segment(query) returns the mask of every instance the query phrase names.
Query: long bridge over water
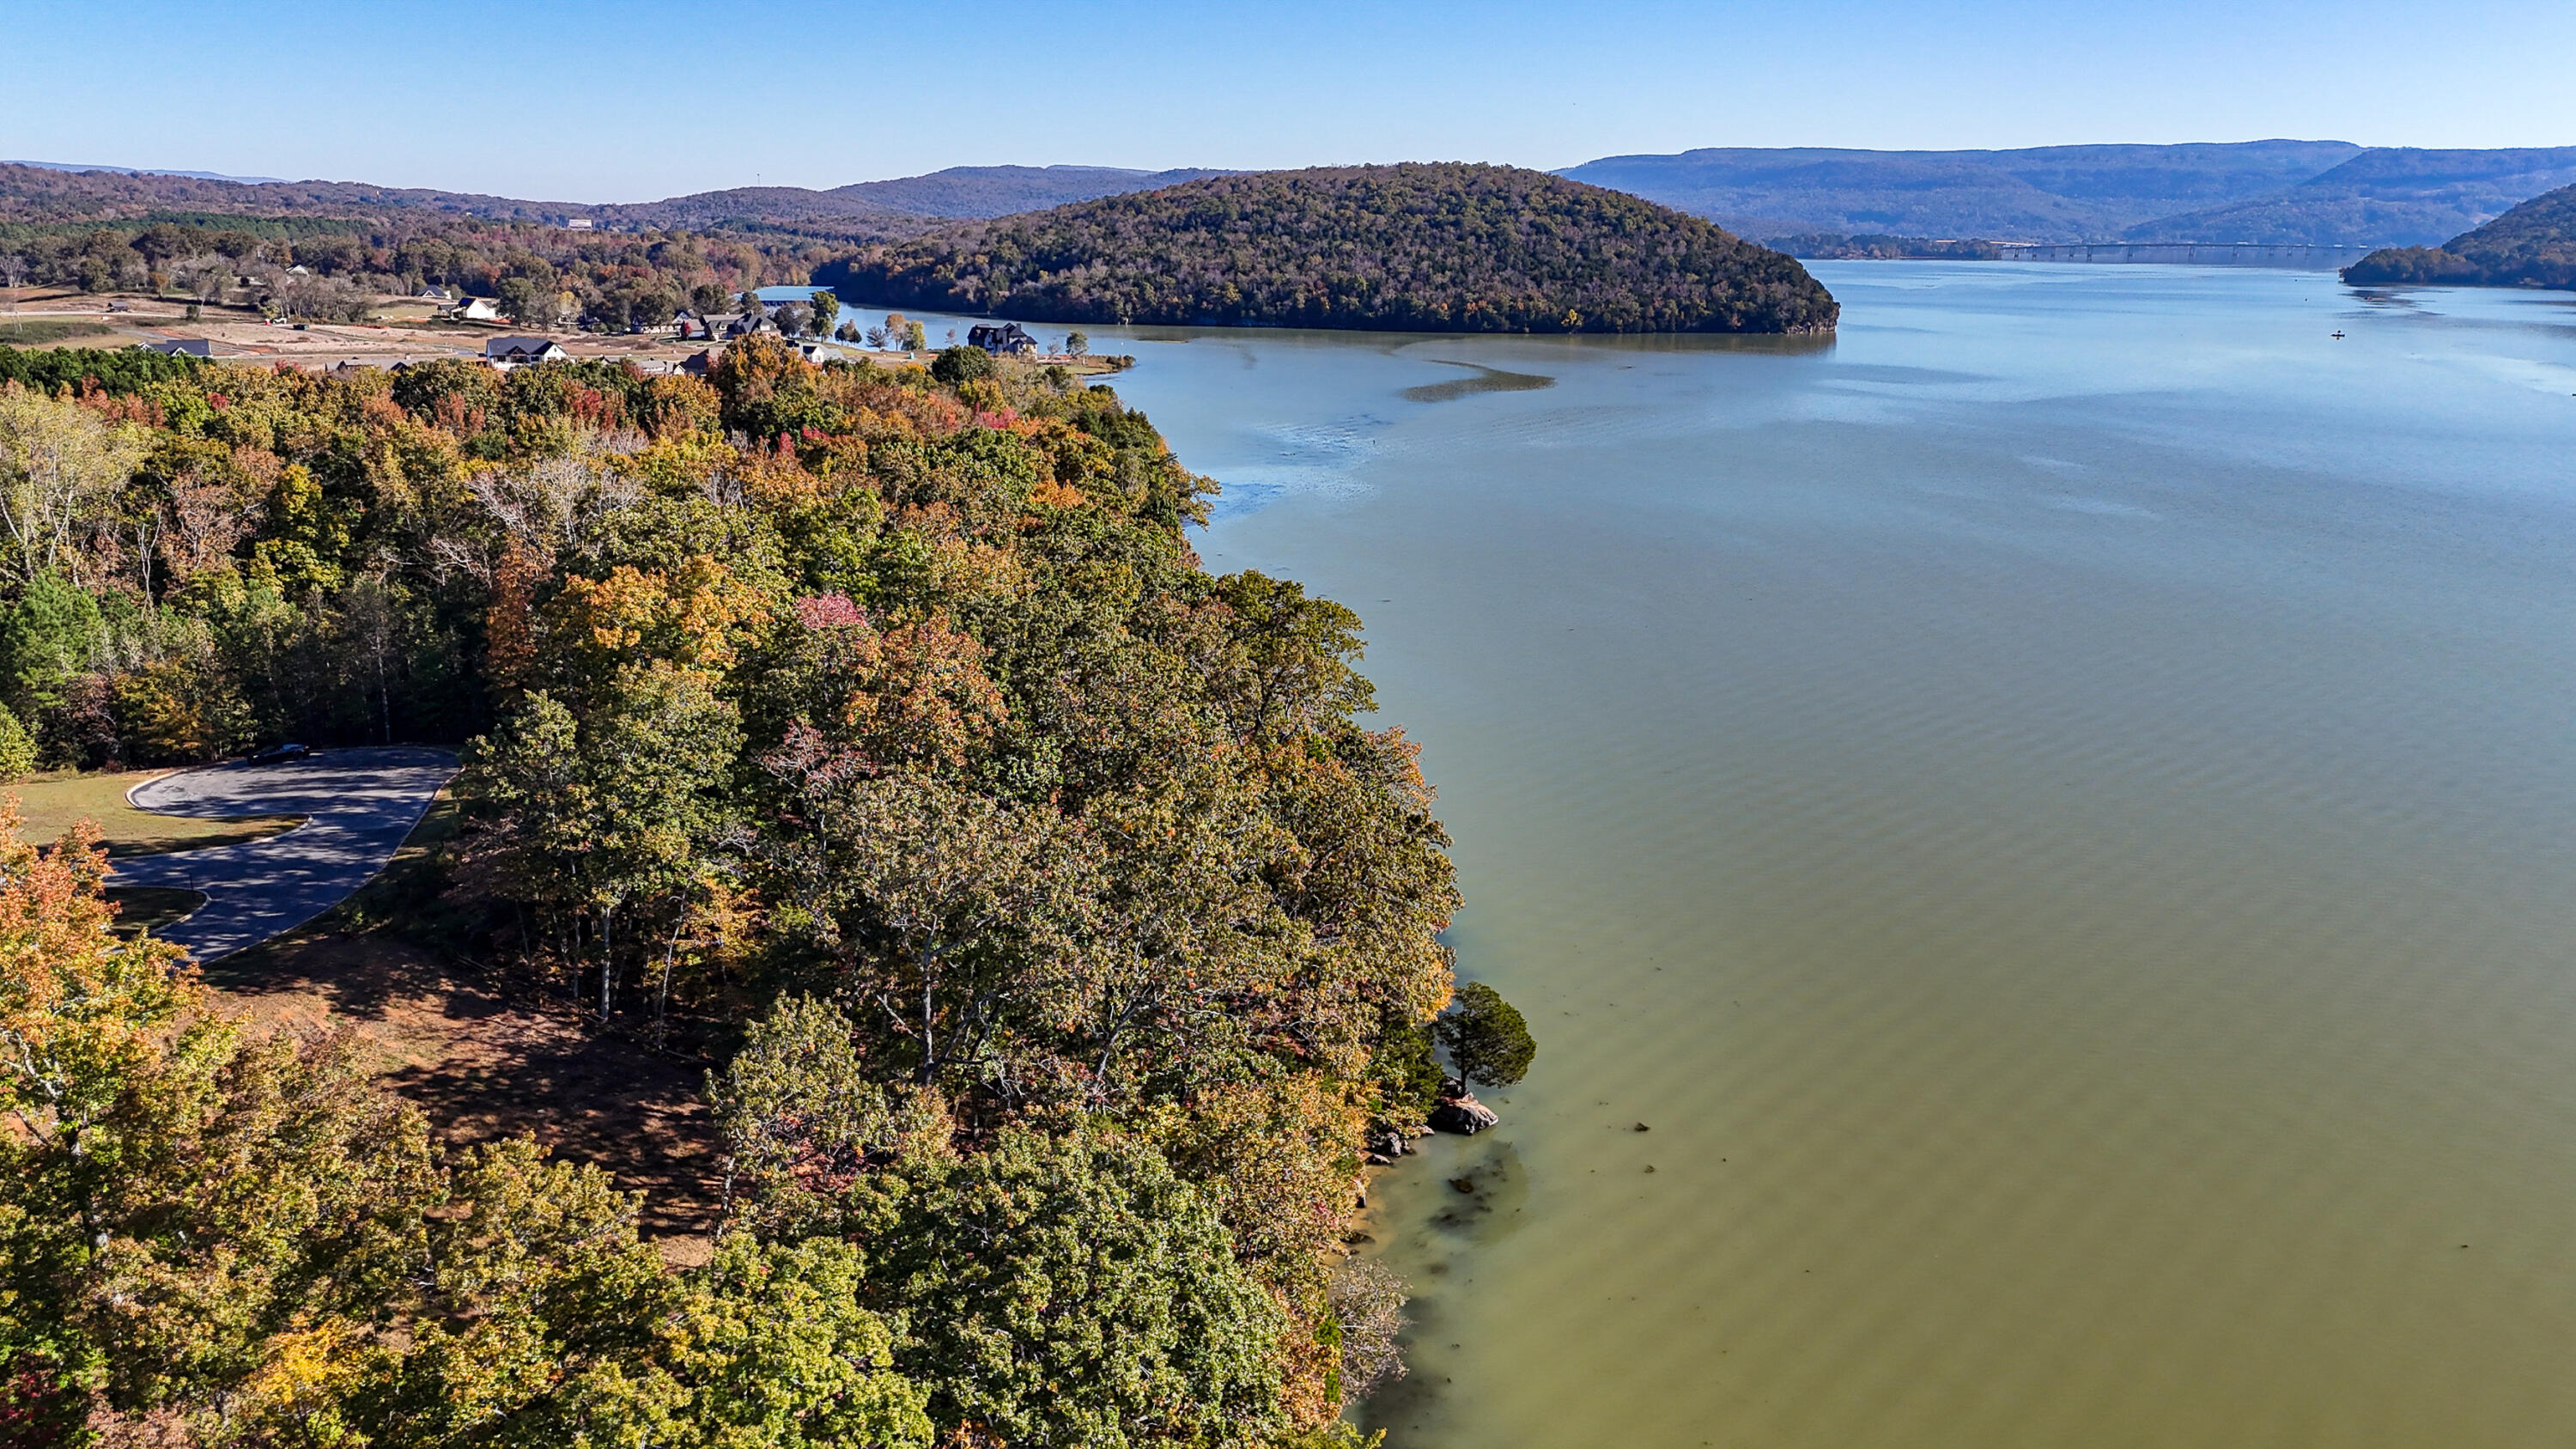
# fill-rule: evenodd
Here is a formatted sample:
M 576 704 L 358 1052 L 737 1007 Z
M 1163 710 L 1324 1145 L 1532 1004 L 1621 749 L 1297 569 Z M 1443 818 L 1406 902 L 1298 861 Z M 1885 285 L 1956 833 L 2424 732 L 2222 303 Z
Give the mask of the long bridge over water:
M 2326 244 L 2167 242 L 2017 243 L 1996 243 L 2002 260 L 2063 262 L 2211 264 L 2331 269 L 2352 263 L 2376 248 L 2354 244 Z

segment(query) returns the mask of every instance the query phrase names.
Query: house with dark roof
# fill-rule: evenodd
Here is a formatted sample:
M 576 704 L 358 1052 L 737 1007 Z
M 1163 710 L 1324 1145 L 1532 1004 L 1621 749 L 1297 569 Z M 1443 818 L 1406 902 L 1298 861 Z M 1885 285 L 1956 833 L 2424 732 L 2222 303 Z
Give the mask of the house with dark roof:
M 968 344 L 998 355 L 1022 355 L 1037 352 L 1037 341 L 1017 323 L 976 325 L 970 328 Z
M 211 343 L 208 339 L 197 338 L 193 339 L 177 339 L 136 344 L 144 349 L 167 355 L 180 355 L 207 358 L 212 358 Z
M 504 369 L 536 363 L 566 360 L 570 355 L 564 348 L 548 339 L 537 337 L 511 336 L 488 339 L 486 344 L 485 357 L 487 363 Z

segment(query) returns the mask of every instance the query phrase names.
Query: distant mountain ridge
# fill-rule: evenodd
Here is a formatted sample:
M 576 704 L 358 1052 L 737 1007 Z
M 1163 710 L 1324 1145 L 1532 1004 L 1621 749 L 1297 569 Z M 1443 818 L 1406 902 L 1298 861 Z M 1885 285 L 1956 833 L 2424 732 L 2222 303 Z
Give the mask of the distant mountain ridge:
M 202 180 L 225 181 L 248 184 L 281 183 L 285 178 L 258 176 L 241 176 L 194 170 L 159 168 L 142 168 L 86 163 L 67 163 L 24 160 L 0 161 L 0 165 L 13 165 L 68 172 L 98 171 L 126 175 L 160 175 Z
M 2245 241 L 2410 245 L 2452 236 L 2498 217 L 2537 194 L 2576 182 L 2576 147 L 2473 150 L 2373 148 L 2279 195 L 2173 217 L 2130 229 L 2124 239 L 2139 241 Z
M 920 234 L 942 221 L 988 218 L 1231 173 L 1201 168 L 1156 172 L 1100 167 L 956 167 L 922 176 L 863 182 L 827 190 L 792 187 L 735 188 L 638 203 L 552 201 L 320 180 L 277 182 L 105 167 L 77 169 L 58 163 L 0 162 L 0 221 L 71 223 L 139 221 L 162 213 L 383 218 L 406 213 L 497 221 L 560 224 L 584 219 L 601 228 L 774 231 L 856 240 L 894 239 Z
M 1204 169 L 1180 169 L 1158 172 L 1086 166 L 958 166 L 920 176 L 857 183 L 820 191 L 793 187 L 742 188 L 677 197 L 655 202 L 590 207 L 587 214 L 604 223 L 696 230 L 731 228 L 841 229 L 858 238 L 894 238 L 918 234 L 939 221 L 984 219 L 1235 173 Z
M 2084 145 L 1993 151 L 1891 151 L 1723 148 L 1604 158 L 1562 172 L 1692 212 L 1746 235 L 1865 234 L 2051 242 L 2174 241 L 2384 245 L 2433 241 L 2500 214 L 2530 195 L 2576 180 L 2576 147 L 2475 150 L 2368 148 L 2341 141 L 2267 140 L 2179 145 Z
M 1006 166 L 962 166 L 914 177 L 857 183 L 832 189 L 827 195 L 855 198 L 894 211 L 945 218 L 983 219 L 1164 187 L 1202 178 L 1238 174 L 1230 170 L 1183 168 L 1152 172 L 1120 168 L 1062 165 L 1036 167 Z

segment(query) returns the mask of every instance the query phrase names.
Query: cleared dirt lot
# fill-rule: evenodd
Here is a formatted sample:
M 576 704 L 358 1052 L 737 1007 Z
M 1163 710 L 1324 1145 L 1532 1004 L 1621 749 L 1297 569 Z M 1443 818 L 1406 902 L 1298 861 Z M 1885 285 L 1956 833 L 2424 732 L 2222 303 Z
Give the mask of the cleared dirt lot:
M 599 1164 L 625 1189 L 645 1192 L 644 1224 L 676 1259 L 700 1253 L 715 1221 L 716 1140 L 701 1098 L 704 1065 L 654 1053 L 626 1039 L 592 1034 L 566 1011 L 467 973 L 388 928 L 358 933 L 322 928 L 234 956 L 207 968 L 207 978 L 258 1019 L 316 1031 L 354 1025 L 389 1087 L 420 1105 L 443 1140 L 463 1145 L 527 1131 L 564 1158 Z

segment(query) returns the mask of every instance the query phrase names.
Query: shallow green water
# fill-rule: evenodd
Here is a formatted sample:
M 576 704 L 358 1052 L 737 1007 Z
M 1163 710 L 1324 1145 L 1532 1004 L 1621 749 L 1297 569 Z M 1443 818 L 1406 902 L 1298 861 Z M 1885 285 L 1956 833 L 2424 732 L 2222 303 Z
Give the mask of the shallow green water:
M 1419 1285 L 1413 1375 L 1375 1407 L 1402 1449 L 1517 1446 L 2533 1446 L 2576 1434 L 2576 396 L 2576 297 L 2442 291 L 2372 302 L 2317 274 L 2164 268 L 1849 263 L 1818 268 L 1847 310 L 1831 347 L 1140 332 L 1122 388 L 1229 494 L 1202 547 L 1212 568 L 1288 572 L 1363 612 L 1385 715 L 1425 741 L 1470 904 L 1453 933 L 1464 967 L 1525 1007 L 1543 1051 L 1496 1134 L 1449 1142 L 1387 1185 L 1386 1256 Z

